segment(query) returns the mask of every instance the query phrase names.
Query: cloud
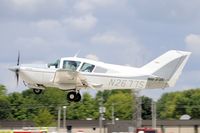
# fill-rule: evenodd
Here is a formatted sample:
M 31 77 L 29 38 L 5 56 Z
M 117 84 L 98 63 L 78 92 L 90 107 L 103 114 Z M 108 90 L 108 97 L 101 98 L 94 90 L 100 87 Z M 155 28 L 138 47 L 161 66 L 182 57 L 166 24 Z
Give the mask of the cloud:
M 18 38 L 16 41 L 16 43 L 20 44 L 22 46 L 19 46 L 24 48 L 27 47 L 31 48 L 33 45 L 38 46 L 42 47 L 40 46 L 47 44 L 47 42 L 44 38 L 38 37 L 33 37 L 29 38 Z
M 90 12 L 98 7 L 104 7 L 112 5 L 116 3 L 116 0 L 78 0 L 74 5 L 74 9 L 79 12 Z
M 97 55 L 93 54 L 89 54 L 85 56 L 88 60 L 89 59 L 97 61 L 99 60 L 99 56 L 98 58 Z
M 104 44 L 108 45 L 106 44 L 110 45 L 123 44 L 123 45 L 134 44 L 132 43 L 136 44 L 136 41 L 127 37 L 125 37 L 121 35 L 116 32 L 106 32 L 104 33 L 99 33 L 92 37 L 90 41 L 94 44 L 100 44 L 104 45 L 102 44 L 106 45 Z
M 146 0 L 141 0 L 137 1 L 132 1 L 131 3 L 134 7 L 134 9 L 137 13 L 138 18 L 151 21 L 155 21 L 165 23 L 173 22 L 177 22 L 181 23 L 192 22 L 195 18 L 195 20 L 199 20 L 200 13 L 199 12 L 200 1 L 196 0 L 186 1 L 188 0 L 181 1 L 177 0 L 173 1 L 169 0 L 170 1 L 165 1 L 155 0 L 154 2 Z
M 82 1 L 84 0 L 79 0 L 81 1 L 76 2 L 74 6 L 74 9 L 77 11 L 81 12 L 85 12 L 90 11 L 94 9 L 94 7 L 90 1 L 86 0 Z
M 0 3 L 0 18 L 13 19 L 17 19 L 21 21 L 24 20 L 31 20 L 43 18 L 57 18 L 61 16 L 67 9 L 69 5 L 67 0 L 27 0 L 1 0 Z
M 9 0 L 10 3 L 15 9 L 20 10 L 41 10 L 42 7 L 47 6 L 51 6 L 51 8 L 56 7 L 58 10 L 59 8 L 57 7 L 64 7 L 63 3 L 64 4 L 66 4 L 66 1 L 64 0 L 55 0 L 57 1 L 53 0 Z M 48 9 L 47 7 L 46 9 Z
M 64 31 L 64 29 L 67 34 L 67 32 L 71 32 L 70 34 L 75 31 L 75 32 L 79 31 L 84 32 L 92 30 L 96 26 L 98 21 L 97 17 L 95 17 L 92 13 L 92 12 L 83 13 L 77 14 L 72 11 L 70 6 L 65 12 L 66 15 L 62 16 L 59 17 L 61 18 L 49 17 L 44 17 L 40 19 L 35 21 L 35 20 L 31 22 L 32 26 L 36 26 L 35 27 L 48 32 L 48 30 L 58 30 L 59 28 L 60 32 L 62 28 L 63 30 L 61 31 Z M 72 6 L 74 4 L 73 2 Z M 67 12 L 70 11 L 70 13 Z M 97 1 L 99 0 L 95 0 Z M 81 1 L 80 3 L 82 3 Z M 49 16 L 48 14 L 47 16 Z M 55 14 L 54 15 L 55 17 Z
M 65 24 L 66 22 L 67 27 L 73 30 L 88 31 L 92 29 L 96 26 L 97 20 L 97 18 L 91 14 L 86 14 L 86 15 L 78 17 L 71 17 L 64 20 Z
M 40 29 L 49 30 L 53 30 L 57 29 L 62 28 L 62 24 L 57 20 L 53 19 L 55 20 L 51 19 L 43 19 L 45 20 L 41 20 L 37 22 L 31 23 Z
M 18 8 L 28 8 L 37 6 L 43 3 L 45 1 L 43 0 L 10 0 L 10 1 L 13 5 L 14 6 Z
M 30 37 L 23 37 L 16 39 L 15 44 L 15 46 L 19 47 L 22 55 L 22 59 L 24 63 L 31 63 L 35 61 L 42 60 L 50 60 L 62 57 L 63 56 L 70 56 L 74 54 L 74 51 L 80 48 L 80 44 L 78 42 L 70 41 L 69 39 L 65 38 L 55 38 L 47 37 L 34 36 Z
M 195 55 L 200 55 L 200 35 L 198 34 L 190 34 L 186 36 L 185 39 L 186 47 L 191 51 L 193 51 L 191 52 Z
M 93 46 L 100 47 L 106 52 L 107 51 L 108 55 L 111 51 L 112 53 L 111 57 L 116 57 L 111 60 L 116 60 L 116 62 L 123 62 L 123 65 L 128 63 L 128 64 L 137 66 L 143 64 L 146 51 L 144 47 L 138 40 L 136 37 L 125 34 L 120 33 L 115 31 L 109 31 L 102 33 L 98 33 L 92 37 L 91 36 L 90 42 Z

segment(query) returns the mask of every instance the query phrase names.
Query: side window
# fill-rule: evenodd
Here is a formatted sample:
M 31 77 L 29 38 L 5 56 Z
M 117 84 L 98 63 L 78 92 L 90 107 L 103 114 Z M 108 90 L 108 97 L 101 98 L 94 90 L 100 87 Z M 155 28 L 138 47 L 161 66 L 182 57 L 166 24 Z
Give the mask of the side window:
M 66 69 L 74 71 L 77 70 L 77 69 L 80 64 L 80 62 L 76 61 L 68 61 L 66 59 L 63 63 L 63 69 Z
M 94 69 L 94 73 L 106 73 L 108 70 L 107 69 L 96 66 L 95 71 Z
M 52 67 L 53 65 L 55 68 L 59 68 L 60 62 L 59 58 L 58 60 L 55 61 L 57 62 L 51 63 L 48 64 L 48 68 Z
M 83 64 L 80 70 L 82 72 L 92 72 L 95 66 L 96 65 L 94 65 L 87 63 L 83 63 Z

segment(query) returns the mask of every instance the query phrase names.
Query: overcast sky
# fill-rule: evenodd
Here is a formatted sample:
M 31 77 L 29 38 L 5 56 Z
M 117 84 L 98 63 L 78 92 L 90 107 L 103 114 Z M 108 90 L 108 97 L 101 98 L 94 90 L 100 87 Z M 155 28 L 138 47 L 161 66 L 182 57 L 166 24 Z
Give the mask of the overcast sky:
M 79 58 L 89 56 L 105 62 L 124 65 L 128 64 L 132 66 L 141 66 L 167 51 L 173 49 L 191 51 L 193 53 L 176 86 L 176 87 L 163 90 L 144 91 L 141 93 L 158 100 L 162 93 L 199 87 L 200 79 L 200 63 L 199 59 L 200 55 L 200 0 L 121 0 L 0 0 L 0 43 L 1 47 L 0 52 L 0 83 L 6 85 L 9 92 L 25 90 L 24 86 L 16 87 L 15 79 L 13 74 L 6 69 L 8 67 L 16 64 L 18 49 L 21 53 L 21 63 L 28 63 L 51 62 L 63 56 L 74 56 L 75 53 L 80 50 Z

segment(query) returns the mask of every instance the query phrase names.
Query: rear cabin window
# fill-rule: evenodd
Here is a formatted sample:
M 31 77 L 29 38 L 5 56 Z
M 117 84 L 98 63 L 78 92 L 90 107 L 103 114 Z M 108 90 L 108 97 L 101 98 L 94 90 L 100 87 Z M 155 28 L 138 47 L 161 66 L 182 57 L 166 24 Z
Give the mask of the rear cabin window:
M 106 73 L 107 71 L 107 69 L 100 67 L 97 66 L 94 71 L 94 73 Z
M 68 69 L 69 70 L 76 71 L 79 66 L 81 62 L 77 61 L 70 61 L 67 60 L 63 61 L 63 69 Z
M 95 65 L 87 63 L 83 63 L 83 64 L 80 70 L 82 72 L 92 72 L 95 66 Z

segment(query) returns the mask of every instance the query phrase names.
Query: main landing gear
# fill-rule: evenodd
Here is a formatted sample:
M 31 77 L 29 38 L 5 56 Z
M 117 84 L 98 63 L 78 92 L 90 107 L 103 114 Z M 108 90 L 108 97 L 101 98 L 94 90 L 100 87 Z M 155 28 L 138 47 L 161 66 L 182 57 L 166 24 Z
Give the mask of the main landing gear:
M 67 100 L 71 102 L 79 102 L 81 99 L 81 93 L 80 95 L 79 91 L 72 89 L 74 90 L 70 90 L 72 91 L 68 92 L 67 96 Z M 43 90 L 41 89 L 34 88 L 32 89 L 34 93 L 39 95 L 40 94 L 41 94 Z
M 73 102 L 79 102 L 81 100 L 81 96 L 79 92 L 73 91 L 69 91 L 71 92 L 68 92 L 67 96 L 67 100 Z
M 41 94 L 42 93 L 42 89 L 35 89 L 34 87 L 33 92 L 36 94 Z

